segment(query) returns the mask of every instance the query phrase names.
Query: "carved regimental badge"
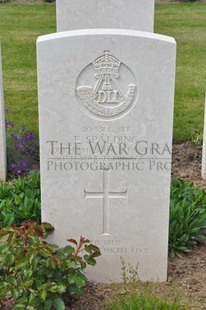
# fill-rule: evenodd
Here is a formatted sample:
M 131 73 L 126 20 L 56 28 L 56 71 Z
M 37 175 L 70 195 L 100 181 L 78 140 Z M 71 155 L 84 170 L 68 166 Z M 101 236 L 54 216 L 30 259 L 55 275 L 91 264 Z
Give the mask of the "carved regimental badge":
M 76 95 L 86 113 L 96 118 L 106 120 L 118 118 L 124 115 L 131 110 L 135 103 L 137 98 L 137 85 L 135 77 L 132 71 L 115 57 L 111 55 L 108 50 L 104 52 L 104 55 L 98 58 L 81 72 L 77 80 L 76 87 Z

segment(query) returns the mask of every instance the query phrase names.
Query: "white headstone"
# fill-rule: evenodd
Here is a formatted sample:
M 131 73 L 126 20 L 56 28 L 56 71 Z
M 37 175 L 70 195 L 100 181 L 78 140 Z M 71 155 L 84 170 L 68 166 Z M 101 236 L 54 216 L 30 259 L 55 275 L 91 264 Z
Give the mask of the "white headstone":
M 4 106 L 3 87 L 2 73 L 2 69 L 1 50 L 1 46 L 0 49 L 0 181 L 5 181 L 6 179 L 6 146 L 5 129 L 5 125 Z
M 166 281 L 167 274 L 169 206 L 171 162 L 176 45 L 173 38 L 144 32 L 124 30 L 88 30 L 72 31 L 40 37 L 37 44 L 38 54 L 38 82 L 41 152 L 42 219 L 55 225 L 55 231 L 48 241 L 61 244 L 69 237 L 79 239 L 81 234 L 101 248 L 102 255 L 98 260 L 97 266 L 87 273 L 90 279 L 101 282 L 111 281 L 121 281 L 121 256 L 126 264 L 138 265 L 140 279 Z
M 63 31 L 82 29 L 105 28 L 122 29 L 128 29 L 152 32 L 154 27 L 154 0 L 131 0 L 127 1 L 113 0 L 56 0 L 57 12 L 57 32 Z
M 205 107 L 204 122 L 203 140 L 202 153 L 202 165 L 201 174 L 203 179 L 206 179 L 206 95 L 205 97 Z

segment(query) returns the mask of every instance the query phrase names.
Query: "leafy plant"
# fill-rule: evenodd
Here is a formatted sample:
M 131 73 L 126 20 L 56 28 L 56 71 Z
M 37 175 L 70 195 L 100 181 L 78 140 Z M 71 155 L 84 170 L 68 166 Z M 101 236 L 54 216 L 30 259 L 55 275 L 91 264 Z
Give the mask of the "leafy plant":
M 190 183 L 177 179 L 173 180 L 171 189 L 170 212 L 169 239 L 169 252 L 171 257 L 173 257 L 179 253 L 184 252 L 186 253 L 191 252 L 194 246 L 195 245 L 201 242 L 206 241 L 206 193 L 200 188 Z
M 52 226 L 46 223 L 39 225 L 34 222 L 26 222 L 20 227 L 16 226 L 0 230 L 0 300 L 3 306 L 6 299 L 10 298 L 14 305 L 12 309 L 45 310 L 53 309 L 61 310 L 65 309 L 65 303 L 74 296 L 82 295 L 84 287 L 87 281 L 83 271 L 88 265 L 96 265 L 96 259 L 100 254 L 99 248 L 91 244 L 89 240 L 81 237 L 79 242 L 72 239 L 67 240 L 74 245 L 68 245 L 62 248 L 46 243 L 44 239 L 46 232 L 52 230 Z
M 196 147 L 196 152 L 195 157 L 200 161 L 201 161 L 202 155 L 202 148 L 203 136 L 200 132 L 196 131 L 193 131 L 191 137 L 191 144 Z
M 177 291 L 165 290 L 162 291 L 162 295 L 160 298 L 155 292 L 155 284 L 149 283 L 143 283 L 139 281 L 138 274 L 138 267 L 134 268 L 130 265 L 126 266 L 122 259 L 122 273 L 123 285 L 119 291 L 119 289 L 112 303 L 109 302 L 105 309 L 114 310 L 125 310 L 136 309 L 159 310 L 183 310 L 190 309 L 186 306 L 183 306 L 179 301 L 179 294 Z
M 0 184 L 0 229 L 14 225 L 20 225 L 24 221 L 29 220 L 33 220 L 40 223 L 41 219 L 40 189 L 40 176 L 38 172 L 30 172 L 26 178 L 19 177 L 11 182 L 7 182 Z
M 9 173 L 12 177 L 20 175 L 24 175 L 31 171 L 34 165 L 38 166 L 39 158 L 39 143 L 32 131 L 27 130 L 25 126 L 18 127 L 15 122 L 6 121 L 7 145 L 8 170 Z

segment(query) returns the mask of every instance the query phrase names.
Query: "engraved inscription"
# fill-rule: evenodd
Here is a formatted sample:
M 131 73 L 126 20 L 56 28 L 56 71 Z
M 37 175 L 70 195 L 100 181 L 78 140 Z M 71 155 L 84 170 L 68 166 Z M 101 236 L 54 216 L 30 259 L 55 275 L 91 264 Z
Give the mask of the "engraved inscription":
M 90 65 L 83 70 L 77 80 L 76 91 L 76 95 L 84 110 L 91 116 L 101 119 L 110 120 L 122 116 L 132 109 L 137 97 L 137 85 L 136 80 L 132 71 L 115 57 L 110 55 L 110 51 L 106 50 L 103 55 L 99 57 Z M 84 85 L 84 83 L 88 83 L 91 85 Z M 93 81 L 91 78 L 93 75 Z
M 129 252 L 127 248 L 123 247 L 121 248 L 105 248 L 101 249 L 101 253 L 104 254 L 119 254 L 119 255 L 123 254 L 127 254 Z
M 102 255 L 103 254 L 119 254 L 119 255 L 123 254 L 127 254 L 134 255 L 138 257 L 143 256 L 147 256 L 151 255 L 151 249 L 147 247 L 129 247 L 126 245 L 123 244 L 125 243 L 119 240 L 113 240 L 109 239 L 109 240 L 102 239 L 100 240 L 92 240 L 91 243 L 99 247 L 100 247 Z
M 101 192 L 89 192 L 85 190 L 84 189 L 84 194 L 85 200 L 89 198 L 95 199 L 93 198 L 99 198 L 103 199 L 103 230 L 102 235 L 110 235 L 109 230 L 109 222 L 110 200 L 111 198 L 118 199 L 126 199 L 127 197 L 127 189 L 126 189 L 121 192 L 111 192 L 109 189 L 109 171 L 107 170 L 103 170 L 103 191 Z

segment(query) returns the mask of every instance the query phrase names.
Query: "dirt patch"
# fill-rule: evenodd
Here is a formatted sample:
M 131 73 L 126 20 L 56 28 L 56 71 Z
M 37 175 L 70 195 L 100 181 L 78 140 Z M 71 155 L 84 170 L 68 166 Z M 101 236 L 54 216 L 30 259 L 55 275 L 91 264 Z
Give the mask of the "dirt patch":
M 185 292 L 186 296 L 190 296 L 190 300 L 193 304 L 197 303 L 201 303 L 202 305 L 201 309 L 206 309 L 206 245 L 202 245 L 197 247 L 196 247 L 194 251 L 190 254 L 184 255 L 180 258 L 176 258 L 170 261 L 169 266 L 169 283 L 177 283 L 179 288 Z M 192 309 L 196 309 L 195 307 Z
M 203 188 L 204 189 L 206 189 L 206 180 L 203 180 L 201 176 L 201 153 L 199 149 L 192 145 L 188 142 L 183 142 L 185 143 L 178 144 L 174 144 L 173 147 L 173 154 L 172 173 L 173 177 L 181 178 L 182 179 L 186 181 L 192 182 L 197 185 Z

